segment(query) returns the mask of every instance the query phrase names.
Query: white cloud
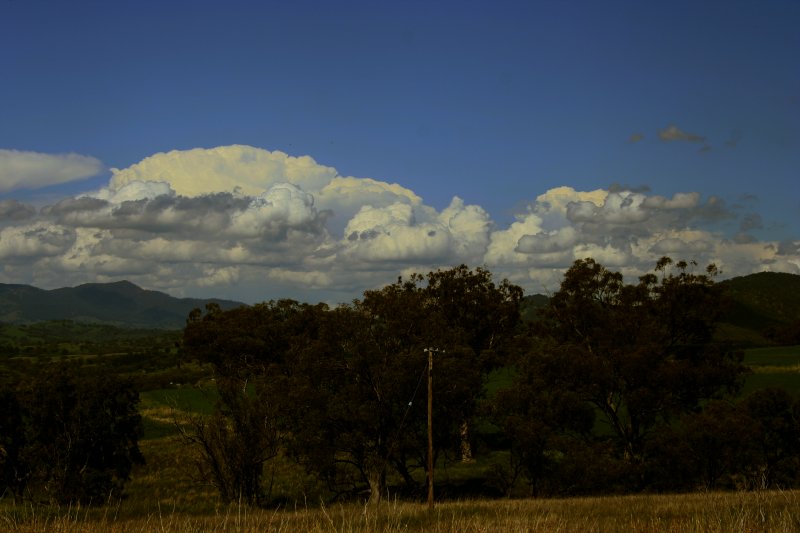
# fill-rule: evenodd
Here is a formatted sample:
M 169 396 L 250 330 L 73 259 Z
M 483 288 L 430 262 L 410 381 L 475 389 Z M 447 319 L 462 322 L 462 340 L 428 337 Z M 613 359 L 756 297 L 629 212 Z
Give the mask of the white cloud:
M 490 241 L 484 261 L 491 267 L 497 267 L 501 268 L 508 266 L 527 265 L 531 264 L 531 257 L 527 254 L 518 251 L 519 240 L 526 236 L 539 234 L 542 230 L 542 218 L 532 213 L 521 216 L 505 230 L 497 230 L 491 234 Z
M 736 240 L 711 229 L 727 223 L 736 230 L 756 229 L 765 223 L 751 212 L 741 219 L 718 198 L 701 199 L 697 192 L 679 192 L 669 197 L 649 194 L 649 188 L 619 186 L 582 192 L 568 186 L 552 188 L 536 196 L 512 224 L 500 228 L 480 205 L 468 205 L 456 196 L 441 212 L 426 204 L 417 193 L 398 184 L 368 178 L 342 177 L 332 168 L 317 164 L 313 159 L 241 146 L 159 153 L 125 169 L 116 171 L 107 188 L 62 200 L 39 210 L 12 200 L 0 201 L 0 279 L 51 287 L 85 282 L 124 279 L 173 293 L 237 298 L 252 301 L 285 297 L 333 303 L 349 300 L 395 279 L 399 273 L 423 272 L 460 264 L 488 266 L 498 278 L 506 277 L 530 291 L 556 290 L 565 269 L 575 260 L 591 257 L 632 277 L 650 270 L 659 256 L 718 263 L 728 276 L 762 270 L 800 270 L 800 246 L 797 242 L 763 243 L 752 238 Z
M 44 187 L 83 179 L 98 175 L 104 171 L 104 165 L 96 158 L 72 153 L 64 154 L 48 154 L 30 151 L 24 151 L 5 149 L 0 149 L 0 193 L 20 189 L 36 189 Z
M 236 283 L 239 279 L 239 267 L 226 267 L 218 268 L 208 267 L 203 270 L 203 276 L 196 281 L 197 286 L 203 287 L 220 286 L 218 285 L 227 286 Z
M 230 234 L 243 237 L 266 236 L 274 237 L 282 234 L 288 228 L 301 228 L 306 227 L 313 232 L 318 221 L 318 215 L 314 205 L 313 196 L 288 183 L 281 183 L 272 186 L 269 190 L 253 198 L 245 209 L 231 214 L 231 226 L 226 232 Z
M 71 228 L 44 223 L 33 223 L 24 225 L 7 227 L 0 230 L 0 259 L 7 262 L 15 262 L 28 261 L 50 256 L 56 256 L 67 251 L 75 240 L 75 231 Z
M 401 202 L 419 206 L 423 200 L 412 191 L 397 184 L 392 184 L 368 178 L 342 177 L 337 176 L 319 190 L 318 196 L 321 206 L 328 207 L 344 207 L 348 211 L 355 211 L 364 203 L 376 206 L 386 206 L 397 202 Z
M 452 238 L 454 255 L 466 264 L 479 264 L 486 252 L 490 241 L 490 233 L 493 228 L 493 224 L 489 215 L 484 209 L 476 205 L 466 205 L 459 197 L 454 197 L 449 206 L 438 215 L 438 221 L 448 231 Z
M 111 189 L 117 190 L 132 182 L 139 181 L 147 182 L 152 181 L 168 183 L 178 195 L 191 196 L 220 192 L 235 192 L 248 195 L 258 195 L 275 183 L 288 182 L 308 191 L 320 189 L 337 175 L 335 169 L 317 164 L 310 156 L 293 157 L 279 151 L 272 151 L 241 145 L 234 145 L 207 149 L 199 148 L 182 151 L 177 150 L 153 155 L 125 169 L 112 169 Z
M 162 196 L 174 197 L 177 194 L 168 182 L 154 181 L 132 180 L 115 187 L 107 187 L 93 193 L 90 193 L 85 196 L 106 200 L 111 203 L 119 204 L 126 201 L 131 201 L 147 199 L 152 199 Z
M 346 249 L 343 256 L 356 260 L 375 262 L 380 261 L 429 261 L 444 257 L 449 248 L 450 235 L 441 225 L 427 223 L 417 223 L 413 209 L 409 204 L 395 203 L 387 207 L 377 208 L 365 205 L 348 223 L 345 229 L 345 236 Z

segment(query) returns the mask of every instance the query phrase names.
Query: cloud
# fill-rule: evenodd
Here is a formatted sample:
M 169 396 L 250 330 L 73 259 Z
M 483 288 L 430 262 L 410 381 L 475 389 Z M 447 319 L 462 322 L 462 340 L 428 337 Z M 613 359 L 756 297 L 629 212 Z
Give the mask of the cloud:
M 75 240 L 75 231 L 70 228 L 43 223 L 35 223 L 18 226 L 8 227 L 0 230 L 0 261 L 13 262 L 28 261 L 50 256 L 55 256 L 66 252 Z
M 352 218 L 345 229 L 347 245 L 346 256 L 354 259 L 373 262 L 378 261 L 430 261 L 444 258 L 450 246 L 450 235 L 441 225 L 424 222 L 418 223 L 410 204 L 396 203 L 382 209 L 366 205 Z
M 0 222 L 5 221 L 19 221 L 31 218 L 36 215 L 36 209 L 31 206 L 23 204 L 14 199 L 8 199 L 6 200 L 0 200 Z
M 643 208 L 658 210 L 687 209 L 693 209 L 699 205 L 700 195 L 695 191 L 690 193 L 677 193 L 670 199 L 658 195 L 645 198 L 641 204 Z
M 666 142 L 678 141 L 695 142 L 704 143 L 706 139 L 702 136 L 685 132 L 681 130 L 675 125 L 671 125 L 666 128 L 658 132 L 659 139 Z
M 106 168 L 97 158 L 71 153 L 65 154 L 48 154 L 30 151 L 0 149 L 0 192 L 6 192 L 21 189 L 36 189 L 44 187 L 83 179 L 98 175 Z
M 125 169 L 112 169 L 111 190 L 117 190 L 133 182 L 166 182 L 177 194 L 185 196 L 196 196 L 209 193 L 226 192 L 256 195 L 274 184 L 284 182 L 293 184 L 305 190 L 318 190 L 337 176 L 335 169 L 318 164 L 310 156 L 292 157 L 281 151 L 272 151 L 241 145 L 234 145 L 207 149 L 199 148 L 182 151 L 177 150 L 153 155 Z
M 161 181 L 157 181 L 132 180 L 124 183 L 101 189 L 93 193 L 90 193 L 85 196 L 96 198 L 110 202 L 119 204 L 128 201 L 132 201 L 146 199 L 152 199 L 162 196 L 175 197 L 176 193 L 169 183 Z
M 551 188 L 532 198 L 509 225 L 499 226 L 481 206 L 467 204 L 457 196 L 441 211 L 427 204 L 419 194 L 401 185 L 373 178 L 345 176 L 307 156 L 296 157 L 251 147 L 233 146 L 156 154 L 114 174 L 105 188 L 57 201 L 38 210 L 13 200 L 0 201 L 0 281 L 32 283 L 47 288 L 87 282 L 124 279 L 179 295 L 215 296 L 254 301 L 285 297 L 336 303 L 360 296 L 364 290 L 394 281 L 399 273 L 422 272 L 464 263 L 484 266 L 533 292 L 556 291 L 564 272 L 576 259 L 591 257 L 632 277 L 650 270 L 661 255 L 725 266 L 725 275 L 739 275 L 766 269 L 800 272 L 800 246 L 794 241 L 760 243 L 751 233 L 765 225 L 752 207 L 729 207 L 720 198 L 686 190 L 667 196 L 651 194 L 649 187 L 614 184 L 606 189 L 580 190 L 566 186 Z
M 523 235 L 518 241 L 516 251 L 526 254 L 542 254 L 570 250 L 577 242 L 578 232 L 573 226 L 568 226 L 558 230 L 547 232 L 542 232 L 532 235 Z
M 756 229 L 763 229 L 763 223 L 761 215 L 755 213 L 751 213 L 744 216 L 741 222 L 740 227 L 741 231 L 750 231 Z

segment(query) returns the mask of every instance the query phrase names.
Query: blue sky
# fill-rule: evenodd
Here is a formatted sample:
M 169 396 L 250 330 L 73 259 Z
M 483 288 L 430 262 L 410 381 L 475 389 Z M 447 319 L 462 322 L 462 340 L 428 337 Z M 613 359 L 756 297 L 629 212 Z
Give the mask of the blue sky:
M 800 31 L 800 3 L 793 1 L 737 2 L 212 2 L 0 1 L 0 281 L 49 287 L 121 279 L 177 294 L 225 296 L 253 301 L 285 296 L 306 300 L 343 301 L 406 273 L 459 264 L 484 265 L 533 292 L 556 289 L 560 276 L 574 259 L 590 256 L 631 276 L 648 269 L 660 255 L 718 263 L 727 277 L 768 269 L 800 273 Z

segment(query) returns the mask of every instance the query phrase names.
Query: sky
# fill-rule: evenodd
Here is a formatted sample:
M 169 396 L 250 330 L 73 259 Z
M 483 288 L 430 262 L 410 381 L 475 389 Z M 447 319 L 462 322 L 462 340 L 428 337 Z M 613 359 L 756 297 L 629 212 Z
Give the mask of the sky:
M 409 274 L 460 265 L 481 266 L 523 287 L 527 294 L 554 292 L 572 262 L 589 256 L 633 282 L 663 256 L 719 266 L 722 279 L 764 271 L 800 273 L 800 8 L 798 0 L 673 2 L 517 1 L 172 1 L 0 0 L 0 283 L 26 283 L 47 289 L 123 279 L 177 296 L 222 297 L 251 303 L 281 298 L 340 304 Z

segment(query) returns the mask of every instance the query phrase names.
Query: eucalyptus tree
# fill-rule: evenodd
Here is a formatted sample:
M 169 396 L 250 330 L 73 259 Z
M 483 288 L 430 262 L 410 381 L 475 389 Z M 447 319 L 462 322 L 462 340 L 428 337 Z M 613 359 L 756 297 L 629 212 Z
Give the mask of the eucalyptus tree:
M 197 309 L 190 314 L 184 331 L 183 348 L 187 357 L 211 364 L 214 370 L 217 399 L 212 416 L 194 416 L 176 424 L 187 442 L 196 446 L 201 456 L 197 466 L 201 476 L 216 487 L 223 502 L 242 501 L 251 505 L 262 505 L 268 501 L 270 494 L 263 477 L 265 465 L 279 453 L 282 422 L 291 408 L 277 392 L 289 372 L 288 354 L 302 344 L 314 339 L 319 315 L 328 309 L 324 304 L 313 306 L 289 300 L 279 300 L 224 311 L 214 304 L 207 305 L 205 313 Z
M 715 340 L 714 333 L 723 309 L 724 298 L 719 285 L 714 284 L 715 267 L 711 265 L 702 273 L 694 273 L 695 264 L 661 258 L 653 272 L 640 277 L 637 284 L 625 284 L 621 273 L 611 271 L 592 259 L 579 260 L 566 272 L 559 291 L 553 295 L 537 323 L 538 347 L 526 356 L 532 360 L 527 366 L 542 383 L 542 388 L 567 392 L 593 408 L 618 447 L 622 459 L 636 470 L 645 458 L 646 442 L 654 428 L 687 413 L 697 411 L 704 401 L 738 392 L 745 372 L 741 353 Z M 522 376 L 522 380 L 531 380 L 534 376 Z

